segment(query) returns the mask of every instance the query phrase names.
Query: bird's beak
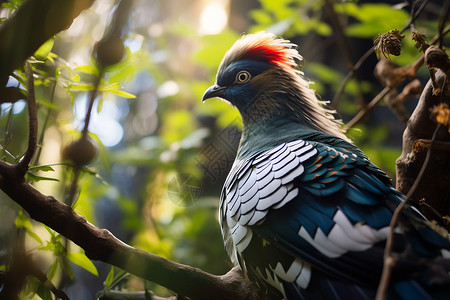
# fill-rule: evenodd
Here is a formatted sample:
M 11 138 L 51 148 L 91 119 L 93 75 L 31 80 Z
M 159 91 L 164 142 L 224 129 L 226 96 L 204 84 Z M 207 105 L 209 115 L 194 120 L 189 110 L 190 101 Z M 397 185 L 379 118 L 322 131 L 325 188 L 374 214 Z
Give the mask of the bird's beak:
M 202 98 L 202 102 L 203 102 L 207 99 L 215 97 L 219 97 L 224 98 L 225 96 L 225 91 L 226 87 L 218 86 L 220 85 L 215 84 L 207 89 L 204 94 Z

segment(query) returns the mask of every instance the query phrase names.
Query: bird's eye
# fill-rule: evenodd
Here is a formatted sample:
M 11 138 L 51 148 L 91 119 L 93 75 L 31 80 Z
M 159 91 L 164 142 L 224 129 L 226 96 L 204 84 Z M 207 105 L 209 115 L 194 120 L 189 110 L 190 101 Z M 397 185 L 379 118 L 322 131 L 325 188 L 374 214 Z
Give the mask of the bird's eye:
M 250 80 L 251 76 L 251 74 L 247 71 L 240 71 L 236 76 L 235 83 L 239 83 L 240 84 L 246 83 Z

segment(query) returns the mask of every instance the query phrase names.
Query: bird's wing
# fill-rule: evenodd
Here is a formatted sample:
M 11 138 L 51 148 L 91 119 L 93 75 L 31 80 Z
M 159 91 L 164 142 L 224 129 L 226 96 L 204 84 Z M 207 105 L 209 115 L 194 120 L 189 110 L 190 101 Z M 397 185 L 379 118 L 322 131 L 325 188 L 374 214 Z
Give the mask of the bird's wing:
M 322 144 L 299 140 L 282 144 L 275 148 L 257 155 L 251 159 L 236 161 L 225 183 L 220 206 L 220 219 L 227 249 L 231 257 L 235 257 L 245 269 L 257 277 L 277 287 L 280 281 L 295 283 L 302 288 L 306 288 L 311 281 L 311 266 L 315 271 L 356 284 L 378 283 L 379 275 L 382 267 L 383 245 L 388 233 L 392 211 L 401 201 L 400 194 L 392 188 L 383 172 L 368 161 L 350 153 L 342 152 Z M 421 219 L 420 213 L 412 213 L 414 218 Z

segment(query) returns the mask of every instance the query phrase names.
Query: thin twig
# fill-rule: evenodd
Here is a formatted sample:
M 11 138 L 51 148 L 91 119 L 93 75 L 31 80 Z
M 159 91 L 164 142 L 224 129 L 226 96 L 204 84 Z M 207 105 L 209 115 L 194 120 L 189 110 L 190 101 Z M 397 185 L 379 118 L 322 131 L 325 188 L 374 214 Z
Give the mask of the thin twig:
M 391 87 L 385 87 L 381 92 L 377 94 L 369 104 L 362 110 L 351 120 L 344 126 L 343 130 L 346 131 L 354 126 L 375 107 L 380 100 L 391 90 Z
M 39 161 L 40 155 L 41 154 L 44 137 L 44 135 L 48 125 L 52 111 L 52 108 L 49 108 L 42 127 L 41 129 L 41 133 L 39 137 L 38 142 L 39 147 L 37 147 L 37 149 L 33 165 L 37 165 Z M 54 97 L 57 84 L 56 78 L 55 80 L 52 89 L 50 99 L 50 101 L 51 105 L 54 101 Z
M 442 33 L 444 29 L 444 26 L 446 22 L 448 19 L 450 12 L 450 1 L 446 1 L 446 8 L 443 10 L 442 11 L 441 17 L 439 19 L 439 43 L 438 45 L 441 49 L 443 46 L 443 35 Z
M 382 275 L 380 281 L 377 292 L 376 300 L 384 300 L 386 297 L 386 292 L 388 288 L 391 274 L 392 268 L 395 264 L 395 260 L 392 254 L 394 231 L 397 225 L 400 214 L 407 204 L 407 203 L 417 188 L 422 178 L 430 159 L 431 155 L 431 151 L 433 143 L 441 126 L 442 125 L 438 124 L 434 132 L 423 164 L 418 175 L 406 197 L 397 207 L 394 212 L 390 223 L 390 227 L 388 237 L 387 237 L 384 255 L 384 263 Z
M 445 36 L 446 34 L 450 32 L 450 25 L 446 27 L 441 31 L 441 32 L 430 41 L 430 44 L 433 45 L 437 42 L 438 42 L 440 38 Z
M 17 157 L 16 156 L 9 152 L 6 148 L 9 143 L 10 143 L 11 138 L 10 127 L 11 129 L 12 119 L 13 113 L 14 103 L 12 103 L 8 113 L 5 129 L 4 136 L 5 134 L 4 146 L 2 145 L 0 145 L 0 150 L 2 150 L 4 151 L 6 155 L 10 156 L 13 160 L 15 163 L 17 159 Z M 5 158 L 4 157 L 3 154 L 1 159 Z
M 367 59 L 374 51 L 374 46 L 373 46 L 363 54 L 358 61 L 351 69 L 346 75 L 346 76 L 339 87 L 335 95 L 335 96 L 331 102 L 330 107 L 334 109 L 336 108 L 339 101 L 348 82 L 352 79 L 356 72 Z M 426 5 L 430 0 L 425 0 L 421 5 L 416 12 L 400 31 L 400 33 L 404 32 L 415 20 L 420 14 Z
M 72 207 L 74 204 L 78 189 L 78 182 L 80 177 L 81 171 L 82 166 L 76 165 L 75 165 L 73 170 L 74 174 L 70 187 L 68 196 L 65 202 L 67 205 Z
M 401 33 L 402 33 L 411 26 L 418 17 L 427 4 L 428 4 L 429 0 L 426 0 L 422 2 L 420 6 L 411 18 L 404 26 L 400 32 Z
M 84 126 L 82 130 L 82 135 L 79 139 L 86 139 L 87 137 L 89 125 L 94 104 L 96 98 L 98 93 L 98 89 L 105 70 L 101 69 L 100 72 L 96 78 L 94 84 L 94 88 L 91 92 L 88 107 L 85 118 Z M 80 177 L 82 165 L 75 164 L 73 169 L 74 175 L 70 186 L 69 193 L 66 199 L 66 204 L 71 206 L 75 203 L 75 199 L 77 194 L 78 186 L 78 182 Z
M 346 27 L 342 25 L 335 10 L 334 9 L 333 5 L 335 1 L 333 0 L 326 0 L 324 8 L 325 8 L 326 12 L 329 17 L 334 29 L 336 34 L 336 38 L 342 49 L 344 50 L 343 53 L 346 57 L 347 62 L 352 65 L 354 60 L 353 53 L 350 43 L 347 36 L 345 34 L 343 29 Z
M 89 101 L 88 108 L 86 114 L 84 125 L 82 132 L 82 138 L 86 138 L 91 117 L 93 106 L 94 103 L 97 96 L 98 88 L 100 84 L 100 82 L 103 77 L 104 70 L 101 70 L 94 83 L 94 88 L 91 92 L 91 96 Z
M 356 72 L 370 55 L 374 52 L 374 47 L 372 47 L 363 55 L 362 55 L 358 61 L 347 74 L 338 89 L 335 96 L 331 102 L 330 107 L 334 109 L 335 108 L 336 108 L 340 98 L 341 97 L 346 86 L 350 79 L 352 79 Z
M 27 100 L 28 104 L 29 124 L 29 129 L 28 146 L 26 151 L 23 157 L 16 165 L 16 169 L 20 175 L 20 176 L 24 176 L 28 169 L 28 167 L 35 153 L 37 145 L 38 122 L 37 115 L 34 86 L 34 80 L 31 65 L 28 61 L 26 66 L 28 85 L 28 95 Z
M 389 91 L 391 87 L 386 87 L 376 96 L 375 96 L 373 100 L 362 110 L 351 120 L 342 128 L 346 131 L 351 128 L 359 122 L 366 114 L 370 112 L 373 108 Z M 409 66 L 416 72 L 422 66 L 424 62 L 424 55 L 422 55 Z M 433 38 L 430 42 L 431 45 L 436 43 L 439 39 L 440 36 L 444 36 L 450 32 L 450 26 L 447 26 L 441 33 Z M 404 70 L 408 67 L 403 67 Z M 343 91 L 338 91 L 339 94 Z M 370 54 L 368 51 L 366 54 Z M 351 75 L 348 79 L 351 79 Z M 348 78 L 346 77 L 344 81 Z M 358 63 L 360 63 L 361 59 L 360 60 Z M 341 85 L 340 89 L 343 86 Z

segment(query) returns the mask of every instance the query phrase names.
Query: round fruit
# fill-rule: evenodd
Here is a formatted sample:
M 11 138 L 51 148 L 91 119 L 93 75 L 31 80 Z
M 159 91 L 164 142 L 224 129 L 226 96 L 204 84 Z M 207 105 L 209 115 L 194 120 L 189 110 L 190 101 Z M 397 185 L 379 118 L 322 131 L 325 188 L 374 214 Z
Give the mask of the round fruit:
M 124 42 L 120 37 L 109 36 L 97 42 L 95 46 L 94 45 L 94 50 L 95 58 L 99 65 L 104 68 L 117 63 L 121 61 L 125 54 L 125 48 L 123 42 Z
M 66 146 L 63 150 L 62 155 L 64 160 L 68 160 L 72 162 L 77 166 L 83 166 L 88 164 L 93 161 L 97 154 L 97 148 L 91 140 L 87 138 L 82 138 L 75 141 Z

